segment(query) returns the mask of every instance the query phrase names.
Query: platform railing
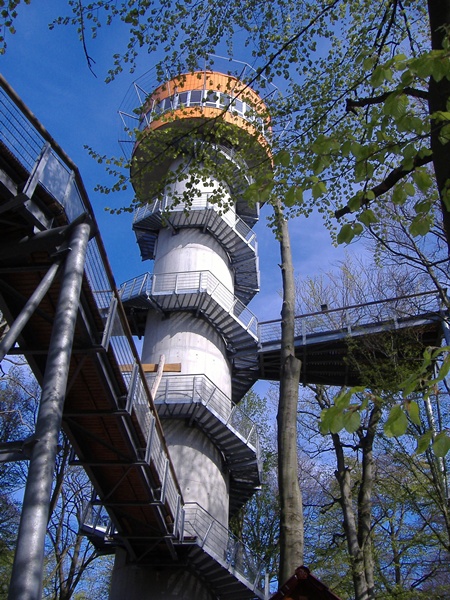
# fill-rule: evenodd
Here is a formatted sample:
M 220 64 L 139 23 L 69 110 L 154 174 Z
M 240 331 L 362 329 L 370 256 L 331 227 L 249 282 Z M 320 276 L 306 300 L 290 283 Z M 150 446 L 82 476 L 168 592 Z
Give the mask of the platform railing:
M 143 295 L 153 299 L 158 303 L 158 296 L 165 296 L 173 294 L 206 293 L 226 312 L 236 320 L 244 330 L 248 331 L 256 341 L 258 333 L 258 325 L 256 316 L 237 298 L 209 271 L 156 274 L 146 273 L 122 284 L 120 291 L 122 300 L 124 302 Z
M 80 175 L 76 166 L 23 103 L 0 75 L 0 140 L 29 173 L 36 173 L 40 184 L 61 207 L 70 222 L 86 212 L 90 217 L 95 224 L 95 217 Z M 181 495 L 173 467 L 170 462 L 161 427 L 145 378 L 123 308 L 120 299 L 97 226 L 94 226 L 95 234 L 89 242 L 85 267 L 85 274 L 100 314 L 104 318 L 105 326 L 102 343 L 106 350 L 111 350 L 118 365 L 136 364 L 139 411 L 138 421 L 143 433 L 147 437 L 146 423 L 155 422 L 154 446 L 150 455 L 147 448 L 142 450 L 148 461 L 152 461 L 156 468 L 159 479 L 165 482 L 166 495 L 165 502 L 173 516 L 177 512 L 178 499 Z M 130 393 L 131 378 L 117 368 L 116 375 Z
M 212 192 L 195 193 L 197 194 L 188 204 L 184 202 L 181 195 L 166 195 L 161 199 L 145 205 L 136 210 L 133 223 L 136 224 L 144 219 L 148 216 L 157 213 L 163 213 L 205 210 L 214 210 L 228 226 L 232 228 L 240 237 L 244 241 L 256 252 L 257 244 L 255 232 L 238 216 L 234 210 L 230 209 L 222 211 L 218 204 L 209 201 L 213 194 Z
M 155 404 L 200 403 L 213 412 L 222 423 L 235 432 L 249 445 L 256 451 L 259 447 L 257 430 L 255 422 L 204 374 L 190 375 L 169 374 L 163 377 L 154 398 Z M 150 383 L 153 377 L 147 376 Z
M 266 583 L 265 566 L 261 557 L 251 550 L 238 538 L 197 503 L 187 502 L 180 513 L 180 527 L 177 536 L 181 543 L 194 543 L 231 573 L 244 581 L 247 586 L 255 591 L 260 598 L 269 597 L 264 595 Z M 95 536 L 105 544 L 113 543 L 118 534 L 106 511 L 101 505 L 92 501 L 85 504 L 81 526 L 82 531 L 88 535 Z
M 185 537 L 195 537 L 198 545 L 213 558 L 234 574 L 239 576 L 251 584 L 248 586 L 258 593 L 259 597 L 264 597 L 265 581 L 264 563 L 258 555 L 252 551 L 240 540 L 216 520 L 209 513 L 196 503 L 187 502 L 184 506 L 185 510 L 184 533 Z
M 410 319 L 427 314 L 439 314 L 440 304 L 435 291 L 426 292 L 401 296 L 391 299 L 385 299 L 330 309 L 325 306 L 319 311 L 304 314 L 295 317 L 295 336 L 298 341 L 304 343 L 307 337 L 330 332 L 344 332 L 350 335 L 362 327 L 388 323 L 395 328 Z M 259 323 L 258 330 L 259 340 L 261 344 L 275 343 L 281 341 L 281 320 L 273 320 Z

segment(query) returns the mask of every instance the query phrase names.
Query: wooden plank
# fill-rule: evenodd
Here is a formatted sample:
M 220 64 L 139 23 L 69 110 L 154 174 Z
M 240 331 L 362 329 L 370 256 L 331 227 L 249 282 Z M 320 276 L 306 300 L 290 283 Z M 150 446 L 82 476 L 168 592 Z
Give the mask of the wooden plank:
M 181 372 L 181 363 L 168 363 L 164 365 L 163 372 Z M 146 363 L 141 365 L 145 373 L 157 373 L 158 369 L 159 363 Z M 133 365 L 125 364 L 120 366 L 121 372 L 131 372 Z

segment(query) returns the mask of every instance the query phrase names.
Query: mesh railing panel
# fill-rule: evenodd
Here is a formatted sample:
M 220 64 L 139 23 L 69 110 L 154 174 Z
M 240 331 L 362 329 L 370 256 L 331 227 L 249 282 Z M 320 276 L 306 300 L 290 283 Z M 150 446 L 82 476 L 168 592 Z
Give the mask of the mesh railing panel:
M 342 330 L 350 332 L 358 327 L 393 322 L 439 311 L 439 303 L 434 292 L 430 292 L 385 300 L 375 301 L 357 305 L 311 313 L 295 317 L 295 336 L 299 338 L 317 334 L 323 334 L 329 332 Z M 281 320 L 258 323 L 259 341 L 265 343 L 281 341 Z
M 234 230 L 252 249 L 256 251 L 257 242 L 255 232 L 238 216 L 234 210 L 230 209 L 222 212 L 219 206 L 209 200 L 212 196 L 211 191 L 197 194 L 188 203 L 183 201 L 181 196 L 171 195 L 165 195 L 163 199 L 145 205 L 137 209 L 134 218 L 134 223 L 138 223 L 143 220 L 148 216 L 161 212 L 177 212 L 207 210 L 214 210 L 230 228 Z
M 185 503 L 185 526 L 184 531 L 187 536 L 196 536 L 198 545 L 231 571 L 237 573 L 250 583 L 250 587 L 253 587 L 263 593 L 265 575 L 262 561 L 258 555 L 250 550 L 247 546 L 216 520 L 206 511 L 196 503 Z
M 123 301 L 129 300 L 143 294 L 154 297 L 175 294 L 201 293 L 205 291 L 209 295 L 248 332 L 257 340 L 258 326 L 256 316 L 238 299 L 209 271 L 198 271 L 194 272 L 169 273 L 153 275 L 147 273 L 124 283 L 121 288 L 121 297 Z
M 205 375 L 200 374 L 194 375 L 184 375 L 172 374 L 163 376 L 154 399 L 155 403 L 192 403 L 199 402 L 214 412 L 216 416 L 254 448 L 258 448 L 258 437 L 256 425 L 250 417 L 224 393 Z M 155 377 L 147 376 L 150 386 Z

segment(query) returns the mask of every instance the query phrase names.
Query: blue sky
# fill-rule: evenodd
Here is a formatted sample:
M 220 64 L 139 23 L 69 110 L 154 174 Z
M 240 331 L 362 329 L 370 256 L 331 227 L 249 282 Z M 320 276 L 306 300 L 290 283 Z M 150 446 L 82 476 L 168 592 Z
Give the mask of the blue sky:
M 127 204 L 132 198 L 132 189 L 115 196 L 107 196 L 94 192 L 95 184 L 109 182 L 104 168 L 87 155 L 84 145 L 91 146 L 101 154 L 118 156 L 121 152 L 118 142 L 120 131 L 120 120 L 117 111 L 132 82 L 151 68 L 155 60 L 144 51 L 138 60 L 138 68 L 134 74 L 124 73 L 108 85 L 104 81 L 113 56 L 126 42 L 125 31 L 119 26 L 102 28 L 96 40 L 88 40 L 88 51 L 95 61 L 93 67 L 97 77 L 93 76 L 88 67 L 75 28 L 58 26 L 50 32 L 48 25 L 67 6 L 60 0 L 32 1 L 29 6 L 20 6 L 16 26 L 17 34 L 7 36 L 7 50 L 5 55 L 0 57 L 0 69 L 5 78 L 55 139 L 78 166 L 93 205 L 117 285 L 152 268 L 152 263 L 142 263 L 131 227 L 131 215 L 113 216 L 105 212 L 105 206 L 119 206 Z M 304 277 L 327 271 L 344 257 L 344 248 L 332 248 L 329 235 L 318 215 L 308 219 L 298 218 L 290 224 L 296 275 Z M 269 209 L 265 208 L 256 230 L 258 236 L 261 276 L 261 291 L 249 306 L 260 321 L 279 318 L 281 306 L 281 275 L 279 267 L 279 247 L 265 224 Z M 244 61 L 248 60 L 244 52 L 235 58 Z

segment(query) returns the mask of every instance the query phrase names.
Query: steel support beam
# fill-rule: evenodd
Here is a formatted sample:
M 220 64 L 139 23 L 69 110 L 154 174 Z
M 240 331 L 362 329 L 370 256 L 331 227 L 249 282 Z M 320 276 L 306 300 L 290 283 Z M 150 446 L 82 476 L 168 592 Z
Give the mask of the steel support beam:
M 60 260 L 52 264 L 44 277 L 39 284 L 35 291 L 27 302 L 19 315 L 11 326 L 3 339 L 0 343 L 0 363 L 17 340 L 20 334 L 51 286 L 60 266 Z
M 31 452 L 30 464 L 25 492 L 10 586 L 8 600 L 40 600 L 42 593 L 45 538 L 49 513 L 50 499 L 56 454 L 68 378 L 71 352 L 75 329 L 87 248 L 91 227 L 89 223 L 80 223 L 74 228 L 70 240 L 70 251 L 65 261 L 60 293 L 53 326 L 36 427 L 36 443 Z

